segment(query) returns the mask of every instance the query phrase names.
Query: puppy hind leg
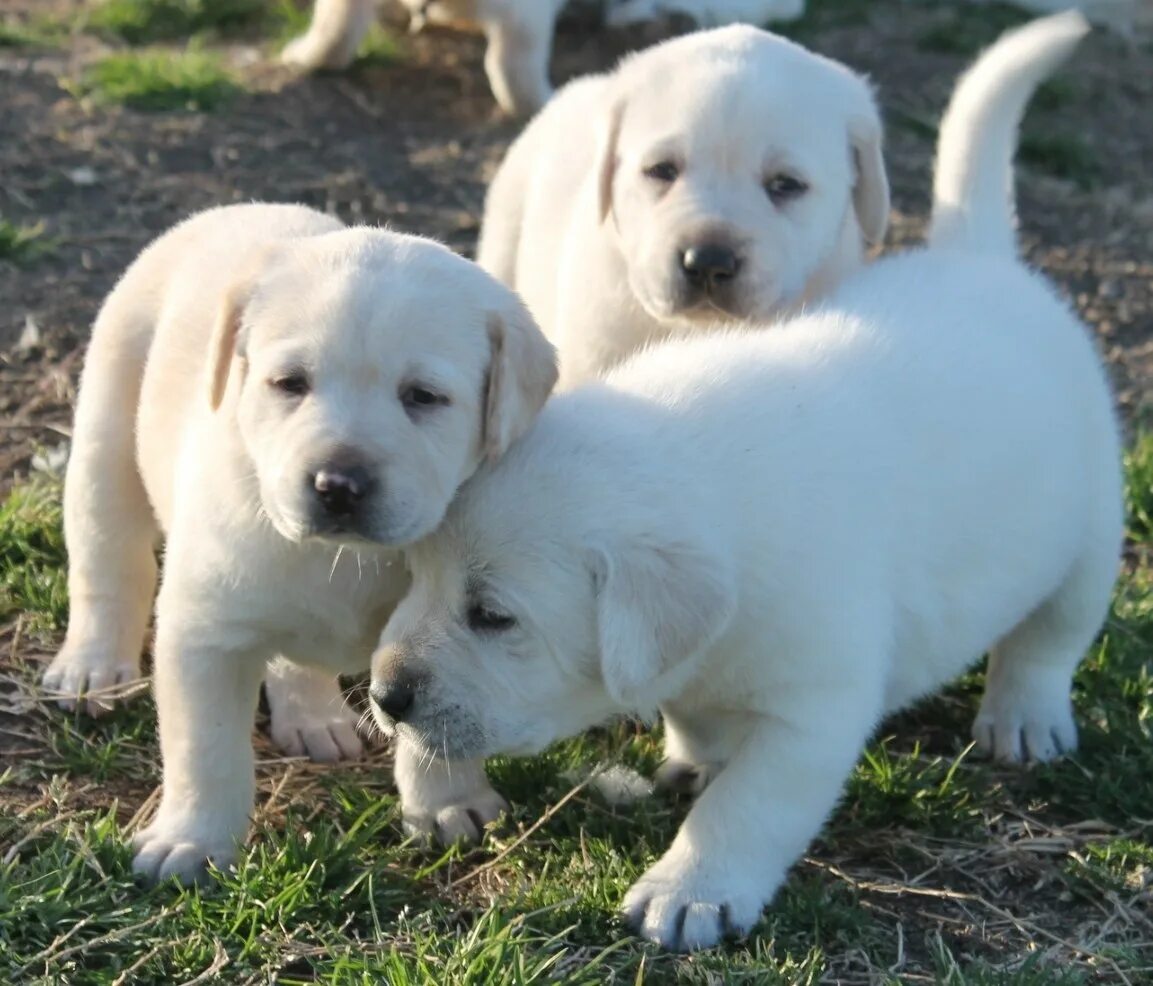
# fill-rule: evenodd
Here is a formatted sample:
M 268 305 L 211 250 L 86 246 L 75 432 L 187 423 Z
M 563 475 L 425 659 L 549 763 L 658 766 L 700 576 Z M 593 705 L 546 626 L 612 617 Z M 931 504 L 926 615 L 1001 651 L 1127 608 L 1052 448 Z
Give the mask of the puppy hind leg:
M 693 715 L 665 708 L 662 713 L 665 736 L 665 758 L 656 772 L 655 781 L 658 787 L 676 794 L 699 795 L 724 768 L 739 742 L 739 735 L 735 730 L 729 729 L 714 715 L 701 714 Z
M 140 661 L 157 581 L 156 547 L 160 530 L 137 467 L 135 444 L 135 418 L 144 360 L 134 358 L 127 345 L 118 350 L 101 339 L 91 347 L 81 383 L 63 497 L 64 531 L 68 554 L 69 621 L 64 645 L 43 676 L 43 689 L 58 696 L 61 706 L 73 710 L 78 704 L 95 716 L 111 709 L 130 683 L 140 679 Z M 106 322 L 116 314 L 103 314 L 95 332 L 114 331 Z
M 481 13 L 481 22 L 487 38 L 487 47 L 484 64 L 489 83 L 498 104 L 511 117 L 524 117 L 533 114 L 545 104 L 553 93 L 548 73 L 556 16 L 555 5 L 547 0 L 537 0 L 538 5 L 522 7 L 503 5 L 490 14 Z
M 375 17 L 374 0 L 316 0 L 313 16 L 306 33 L 289 43 L 281 53 L 280 60 L 283 64 L 295 66 L 308 71 L 346 68 L 354 59 L 361 43 Z
M 363 745 L 357 731 L 357 717 L 346 702 L 338 679 L 331 674 L 279 657 L 268 662 L 264 684 L 270 710 L 270 733 L 275 745 L 288 756 L 306 756 L 318 763 L 360 758 L 363 752 Z
M 985 692 L 973 728 L 973 737 L 979 748 L 997 759 L 1010 762 L 1047 761 L 1077 749 L 1077 732 L 1071 700 L 1072 675 L 1099 631 L 1106 615 L 1118 564 L 1115 551 L 1098 550 L 1086 554 L 1054 594 L 993 647 L 990 655 Z

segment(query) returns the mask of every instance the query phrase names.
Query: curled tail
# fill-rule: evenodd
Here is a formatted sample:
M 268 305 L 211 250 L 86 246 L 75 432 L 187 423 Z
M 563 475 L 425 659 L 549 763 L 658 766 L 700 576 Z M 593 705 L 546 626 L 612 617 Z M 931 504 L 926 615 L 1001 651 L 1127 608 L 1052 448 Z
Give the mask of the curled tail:
M 1017 145 L 1017 131 L 1026 106 L 1038 86 L 1064 61 L 1089 30 L 1089 24 L 1081 13 L 1072 10 L 1031 22 L 1000 37 L 959 80 L 944 116 L 939 131 L 929 244 L 933 246 L 957 247 L 981 252 L 1016 256 L 1015 213 L 1012 164 Z

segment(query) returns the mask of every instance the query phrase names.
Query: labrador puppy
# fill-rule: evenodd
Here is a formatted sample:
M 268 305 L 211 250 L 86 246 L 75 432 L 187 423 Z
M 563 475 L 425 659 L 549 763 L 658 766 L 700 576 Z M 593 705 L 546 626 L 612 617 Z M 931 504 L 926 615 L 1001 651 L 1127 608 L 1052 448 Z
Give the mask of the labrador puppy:
M 606 378 L 553 398 L 518 446 L 463 487 L 439 530 L 410 549 L 413 589 L 392 615 L 373 661 L 371 700 L 379 723 L 435 760 L 529 753 L 617 714 L 662 711 L 669 758 L 679 770 L 712 776 L 666 854 L 629 890 L 623 910 L 641 934 L 669 948 L 694 950 L 751 927 L 835 805 L 846 777 L 880 718 L 932 692 L 991 651 L 986 690 L 973 730 L 978 746 L 1004 761 L 1047 760 L 1076 748 L 1070 677 L 1106 615 L 1122 537 L 1121 452 L 1110 390 L 1089 334 L 1046 282 L 1017 260 L 1007 188 L 1017 120 L 1031 92 L 1084 35 L 1085 21 L 1075 13 L 1040 21 L 1002 39 L 962 83 L 942 126 L 942 156 L 967 165 L 939 172 L 930 249 L 880 261 L 850 278 L 821 305 L 768 331 L 734 330 L 667 342 L 636 356 Z
M 409 12 L 411 31 L 420 31 L 426 23 L 480 27 L 488 41 L 484 67 L 493 93 L 501 109 L 511 116 L 527 116 L 543 106 L 552 93 L 548 70 L 556 18 L 566 0 L 400 0 Z M 281 61 L 308 70 L 345 67 L 352 61 L 374 17 L 375 0 L 318 0 L 307 32 L 285 47 Z
M 889 194 L 882 154 L 882 127 L 876 104 L 866 82 L 843 66 L 760 29 L 739 25 L 678 37 L 626 58 L 615 72 L 574 81 L 561 90 L 513 144 L 489 188 L 478 253 L 478 262 L 520 293 L 561 355 L 562 386 L 572 385 L 606 369 L 649 342 L 707 327 L 766 319 L 821 295 L 859 265 L 866 245 L 880 242 L 887 226 Z
M 515 296 L 475 265 L 431 241 L 371 228 L 347 229 L 330 217 L 296 205 L 239 205 L 202 212 L 160 237 L 131 265 L 98 314 L 81 381 L 64 507 L 72 611 L 65 645 L 46 675 L 47 685 L 70 694 L 136 675 L 158 573 L 153 554 L 161 534 L 166 540 L 164 575 L 156 606 L 154 679 L 164 771 L 162 800 L 154 820 L 136 839 L 135 871 L 147 877 L 192 880 L 232 859 L 247 830 L 255 790 L 251 731 L 259 686 L 268 661 L 309 666 L 335 705 L 334 673 L 365 669 L 384 622 L 409 583 L 399 549 L 433 530 L 460 484 L 483 460 L 497 458 L 526 427 L 556 381 L 555 354 Z

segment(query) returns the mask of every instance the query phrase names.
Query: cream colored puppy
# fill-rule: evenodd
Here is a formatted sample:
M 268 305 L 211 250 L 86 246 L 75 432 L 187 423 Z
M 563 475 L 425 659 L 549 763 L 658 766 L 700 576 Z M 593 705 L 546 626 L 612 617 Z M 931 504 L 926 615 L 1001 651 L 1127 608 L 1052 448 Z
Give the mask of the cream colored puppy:
M 617 714 L 662 710 L 669 758 L 684 770 L 713 775 L 668 850 L 627 894 L 624 913 L 642 935 L 673 949 L 703 948 L 751 927 L 835 805 L 847 776 L 881 717 L 934 691 L 991 651 L 985 694 L 973 728 L 977 745 L 1003 761 L 1048 760 L 1077 747 L 1070 678 L 1107 614 L 1123 529 L 1119 440 L 1109 387 L 1089 334 L 1049 285 L 1017 260 L 1007 189 L 1017 121 L 1032 90 L 1084 35 L 1084 19 L 1069 14 L 1034 23 L 996 44 L 962 83 L 941 128 L 942 157 L 962 165 L 938 170 L 930 249 L 879 261 L 854 275 L 808 313 L 766 330 L 719 332 L 652 346 L 606 377 L 551 400 L 521 443 L 462 487 L 439 530 L 410 549 L 413 589 L 389 620 L 373 663 L 371 697 L 379 722 L 434 759 L 531 752 Z M 434 785 L 457 770 L 436 759 Z
M 889 208 L 879 113 L 867 83 L 848 69 L 773 34 L 740 25 L 680 37 L 628 57 L 614 73 L 577 80 L 561 90 L 512 145 L 489 190 L 477 260 L 520 294 L 561 354 L 562 385 L 571 385 L 611 366 L 649 342 L 719 324 L 765 319 L 822 294 L 860 264 L 865 246 L 883 239 Z
M 514 116 L 527 116 L 541 107 L 551 95 L 548 68 L 556 17 L 566 0 L 400 0 L 409 12 L 412 31 L 418 31 L 427 23 L 449 25 L 459 23 L 476 25 L 487 35 L 485 69 L 494 97 L 505 112 Z M 281 56 L 283 62 L 310 70 L 346 67 L 353 59 L 374 17 L 375 0 L 317 0 L 308 32 L 288 45 Z
M 246 834 L 254 789 L 251 731 L 259 684 L 270 659 L 324 669 L 295 675 L 298 685 L 314 674 L 337 707 L 334 673 L 365 669 L 383 623 L 408 585 L 400 548 L 434 529 L 461 482 L 484 460 L 497 458 L 532 418 L 556 380 L 554 353 L 515 296 L 476 266 L 431 241 L 370 228 L 345 229 L 332 218 L 299 206 L 247 205 L 210 210 L 185 221 L 146 249 L 111 293 L 97 319 L 81 382 L 65 495 L 71 613 L 67 642 L 46 676 L 49 686 L 69 691 L 136 675 L 157 576 L 154 550 L 162 533 L 166 540 L 164 576 L 157 603 L 154 674 L 164 772 L 162 800 L 153 822 L 137 838 L 135 869 L 146 877 L 196 879 L 210 861 L 225 866 Z

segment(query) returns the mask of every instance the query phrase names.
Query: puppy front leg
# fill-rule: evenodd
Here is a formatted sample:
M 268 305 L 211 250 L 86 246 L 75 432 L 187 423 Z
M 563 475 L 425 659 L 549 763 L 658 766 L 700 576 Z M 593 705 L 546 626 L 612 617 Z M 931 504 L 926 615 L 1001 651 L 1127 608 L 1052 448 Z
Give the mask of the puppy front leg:
M 458 842 L 475 843 L 482 839 L 486 827 L 508 809 L 508 804 L 491 786 L 485 773 L 483 760 L 461 760 L 431 759 L 399 737 L 396 742 L 394 771 L 401 802 L 404 828 L 408 834 L 426 840 L 433 840 L 447 846 Z
M 151 882 L 175 876 L 184 884 L 204 879 L 209 861 L 222 868 L 232 862 L 247 832 L 254 799 L 254 758 L 251 733 L 265 660 L 251 647 L 241 648 L 221 643 L 224 636 L 212 624 L 166 621 L 162 591 L 155 655 L 154 680 L 163 768 L 163 789 L 159 810 L 150 825 L 135 838 L 134 871 Z
M 859 689 L 792 696 L 778 707 L 787 710 L 787 718 L 759 717 L 732 758 L 697 800 L 668 851 L 627 893 L 623 907 L 625 917 L 644 937 L 672 950 L 690 951 L 712 946 L 728 935 L 748 933 L 774 895 L 789 868 L 809 844 L 836 803 L 846 777 L 858 757 L 880 713 L 880 698 Z
M 503 5 L 491 15 L 481 17 L 488 43 L 484 65 L 493 94 L 501 108 L 510 116 L 523 117 L 533 114 L 553 95 L 548 72 L 556 14 L 548 0 L 535 0 L 535 4 L 522 7 Z

